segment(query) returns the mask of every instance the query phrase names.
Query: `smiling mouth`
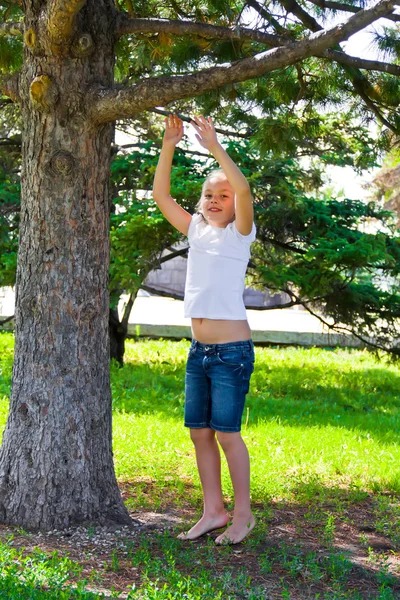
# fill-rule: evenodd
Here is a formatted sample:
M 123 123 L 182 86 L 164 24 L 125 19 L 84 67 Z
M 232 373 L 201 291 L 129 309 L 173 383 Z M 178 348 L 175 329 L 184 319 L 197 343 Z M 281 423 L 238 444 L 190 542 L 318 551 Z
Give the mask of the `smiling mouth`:
M 211 212 L 221 212 L 221 209 L 217 208 L 213 207 L 215 208 L 209 208 L 208 211 Z

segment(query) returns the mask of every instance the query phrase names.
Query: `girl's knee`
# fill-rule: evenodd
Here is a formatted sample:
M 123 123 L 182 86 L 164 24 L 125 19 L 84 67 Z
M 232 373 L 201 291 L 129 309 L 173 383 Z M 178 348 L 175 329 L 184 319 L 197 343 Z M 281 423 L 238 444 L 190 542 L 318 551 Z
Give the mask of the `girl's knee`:
M 218 441 L 223 449 L 225 449 L 231 447 L 231 446 L 241 442 L 242 438 L 241 437 L 241 433 L 239 432 L 227 432 L 217 431 L 217 437 Z
M 191 439 L 194 444 L 199 443 L 207 442 L 212 440 L 213 439 L 215 435 L 215 431 L 209 428 L 200 428 L 196 429 L 190 429 L 190 435 Z

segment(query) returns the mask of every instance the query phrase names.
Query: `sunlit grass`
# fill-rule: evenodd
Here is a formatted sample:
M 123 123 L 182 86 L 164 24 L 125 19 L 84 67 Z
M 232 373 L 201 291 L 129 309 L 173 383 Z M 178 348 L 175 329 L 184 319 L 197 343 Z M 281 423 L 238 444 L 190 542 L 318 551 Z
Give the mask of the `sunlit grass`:
M 400 412 L 400 368 L 384 361 L 378 362 L 367 351 L 257 347 L 256 362 L 243 423 L 243 435 L 249 448 L 252 464 L 252 498 L 254 502 L 263 502 L 272 497 L 313 496 L 344 486 L 373 491 L 400 492 L 400 453 L 399 434 Z M 138 505 L 144 501 L 157 504 L 171 500 L 165 489 L 175 488 L 176 497 L 198 503 L 201 493 L 188 431 L 183 427 L 184 371 L 189 342 L 148 341 L 128 341 L 124 368 L 112 367 L 114 453 L 117 476 L 122 480 L 138 482 Z M 7 397 L 11 379 L 12 335 L 5 333 L 0 335 L 0 396 Z M 225 464 L 223 474 L 224 490 L 228 499 L 233 494 Z M 1 424 L 5 422 L 7 406 L 5 399 L 0 405 Z M 140 494 L 141 487 L 152 492 L 145 497 Z
M 244 418 L 243 435 L 249 448 L 252 462 L 252 498 L 254 502 L 263 502 L 272 497 L 314 497 L 344 486 L 367 490 L 400 492 L 400 447 L 398 443 L 398 424 L 400 420 L 400 368 L 376 360 L 367 352 L 345 350 L 256 348 L 256 364 Z M 113 383 L 115 457 L 117 472 L 121 479 L 141 478 L 176 487 L 185 496 L 182 479 L 190 486 L 193 503 L 200 499 L 200 489 L 195 467 L 192 445 L 182 425 L 184 396 L 183 381 L 188 342 L 143 341 L 128 343 L 127 364 L 122 370 L 115 369 Z M 233 495 L 226 466 L 223 471 L 224 489 L 228 498 Z M 161 494 L 159 500 L 170 496 Z

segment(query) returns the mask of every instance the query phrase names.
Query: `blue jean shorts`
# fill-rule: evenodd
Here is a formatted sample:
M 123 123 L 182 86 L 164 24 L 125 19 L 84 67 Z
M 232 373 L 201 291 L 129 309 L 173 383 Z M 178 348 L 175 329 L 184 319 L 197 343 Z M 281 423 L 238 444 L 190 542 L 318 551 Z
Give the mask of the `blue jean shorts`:
M 227 432 L 240 432 L 245 399 L 249 389 L 250 378 L 254 368 L 254 346 L 251 340 L 220 344 L 204 344 L 193 340 L 190 348 L 186 367 L 185 388 L 185 426 L 191 428 L 211 428 L 216 431 Z

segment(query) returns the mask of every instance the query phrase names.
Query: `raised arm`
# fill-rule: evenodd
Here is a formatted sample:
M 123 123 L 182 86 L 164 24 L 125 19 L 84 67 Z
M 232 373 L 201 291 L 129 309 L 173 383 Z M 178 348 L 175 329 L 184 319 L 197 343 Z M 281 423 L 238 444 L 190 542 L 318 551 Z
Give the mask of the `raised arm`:
M 162 213 L 169 222 L 179 231 L 187 236 L 189 226 L 191 219 L 191 215 L 174 200 L 170 194 L 170 178 L 173 158 L 175 147 L 181 139 L 183 134 L 183 122 L 175 115 L 171 115 L 165 119 L 166 128 L 161 151 L 155 174 L 153 186 L 153 197 Z
M 254 218 L 254 214 L 251 191 L 247 180 L 243 174 L 220 144 L 217 137 L 211 117 L 206 118 L 202 116 L 193 118 L 192 124 L 197 132 L 196 137 L 202 146 L 210 151 L 224 172 L 235 193 L 235 220 L 237 230 L 243 235 L 247 235 L 251 233 Z

